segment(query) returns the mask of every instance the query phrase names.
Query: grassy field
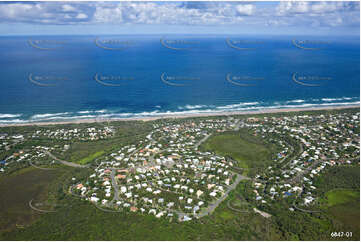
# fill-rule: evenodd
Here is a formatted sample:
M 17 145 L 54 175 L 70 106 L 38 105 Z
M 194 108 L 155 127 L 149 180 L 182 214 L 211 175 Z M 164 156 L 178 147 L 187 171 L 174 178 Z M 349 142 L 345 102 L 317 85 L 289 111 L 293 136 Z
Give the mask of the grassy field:
M 328 209 L 329 214 L 344 225 L 343 227 L 347 230 L 345 231 L 353 232 L 354 236 L 358 236 L 359 239 L 360 227 L 360 205 L 359 200 L 354 200 L 347 203 L 337 205 L 333 206 Z
M 346 189 L 342 189 L 338 190 L 332 190 L 326 193 L 327 201 L 327 206 L 333 206 L 347 203 L 351 202 L 360 198 L 360 192 L 358 191 Z
M 225 156 L 229 156 L 233 159 L 237 161 L 240 168 L 246 168 L 265 167 L 267 162 L 271 161 L 272 151 L 276 148 L 265 144 L 260 137 L 252 136 L 246 130 L 242 130 L 238 132 L 225 132 L 221 134 L 210 137 L 206 142 L 202 144 L 201 148 L 205 150 L 212 151 L 220 155 Z
M 330 168 L 320 176 L 316 178 L 314 183 L 317 187 L 318 195 L 321 199 L 320 203 L 320 207 L 330 218 L 339 229 L 338 231 L 351 232 L 353 233 L 353 240 L 358 239 L 360 235 L 360 192 L 359 188 L 360 176 L 360 167 L 357 165 L 352 167 L 342 166 L 338 166 Z
M 86 164 L 90 162 L 104 154 L 104 151 L 99 151 L 97 152 L 96 152 L 82 159 L 77 163 L 81 164 Z
M 326 193 L 327 201 L 326 207 L 329 214 L 342 223 L 347 227 L 351 229 L 354 234 L 358 231 L 359 234 L 360 222 L 360 192 L 358 191 L 346 189 L 340 189 L 332 190 Z

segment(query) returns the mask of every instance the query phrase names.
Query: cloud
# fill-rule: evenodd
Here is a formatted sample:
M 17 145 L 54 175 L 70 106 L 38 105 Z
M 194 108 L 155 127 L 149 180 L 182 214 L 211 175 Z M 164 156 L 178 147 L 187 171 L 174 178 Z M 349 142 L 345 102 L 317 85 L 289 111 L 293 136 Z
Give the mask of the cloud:
M 146 24 L 172 24 L 187 25 L 192 24 L 206 25 L 213 24 L 236 23 L 243 20 L 237 16 L 240 14 L 245 15 L 250 15 L 253 10 L 253 5 L 248 4 L 244 7 L 231 4 L 209 4 L 189 3 L 180 5 L 177 3 L 165 3 L 161 4 L 153 2 L 147 2 L 143 3 L 139 2 L 135 3 L 129 2 L 123 2 L 116 5 L 106 5 L 100 4 L 96 6 L 96 10 L 92 21 L 100 22 Z
M 277 4 L 242 2 L 129 2 L 15 2 L 0 3 L 0 23 L 23 23 L 53 25 L 81 25 L 88 24 L 92 25 L 103 24 L 132 25 L 159 25 L 200 26 L 221 26 L 226 25 L 255 27 L 270 26 L 278 27 L 290 26 L 297 27 L 302 26 L 306 27 L 310 26 L 316 28 L 326 26 L 332 27 L 359 26 L 359 2 L 303 2 L 290 1 Z
M 30 11 L 37 11 L 37 8 L 32 5 L 28 4 L 25 4 L 16 3 L 12 4 L 6 4 L 0 5 L 0 14 L 2 18 L 14 19 L 14 18 L 22 16 L 24 17 L 29 16 Z
M 267 24 L 276 26 L 278 21 L 282 21 L 289 26 L 310 26 L 314 28 L 323 27 L 352 26 L 359 26 L 360 21 L 359 14 L 359 2 L 297 2 L 291 1 L 289 2 L 280 2 L 275 10 L 275 15 L 268 18 Z
M 294 14 L 307 13 L 309 9 L 309 2 L 280 2 L 278 7 L 277 10 L 277 15 L 281 15 L 279 16 L 290 14 Z
M 77 14 L 76 18 L 79 19 L 85 19 L 89 17 L 87 15 L 83 13 L 78 13 L 80 14 Z
M 66 5 L 62 5 L 62 7 L 63 11 L 68 12 L 72 12 L 76 11 L 76 8 L 68 4 L 64 4 Z
M 121 9 L 117 8 L 107 8 L 99 6 L 97 6 L 95 12 L 93 16 L 93 20 L 96 22 L 104 23 L 111 22 L 116 22 L 121 23 L 123 22 L 123 18 Z
M 308 15 L 321 15 L 327 13 L 338 13 L 348 11 L 346 12 L 355 11 L 359 11 L 359 2 L 301 2 L 287 1 L 289 2 L 283 1 L 285 2 L 280 2 L 276 10 L 278 16 L 287 15 L 301 14 Z
M 0 4 L 0 21 L 9 23 L 20 22 L 24 23 L 41 24 L 71 24 L 78 23 L 86 21 L 86 17 L 87 15 L 78 10 L 76 5 L 67 4 L 52 2 L 35 2 L 12 3 L 11 2 L 4 4 Z
M 242 15 L 252 15 L 254 10 L 254 5 L 248 4 L 243 4 L 241 5 L 237 5 L 236 8 L 237 12 Z
M 328 4 L 324 2 L 320 2 L 322 3 L 319 3 L 311 5 L 311 11 L 315 13 L 319 13 L 332 12 L 336 10 L 337 10 L 337 8 L 335 4 Z

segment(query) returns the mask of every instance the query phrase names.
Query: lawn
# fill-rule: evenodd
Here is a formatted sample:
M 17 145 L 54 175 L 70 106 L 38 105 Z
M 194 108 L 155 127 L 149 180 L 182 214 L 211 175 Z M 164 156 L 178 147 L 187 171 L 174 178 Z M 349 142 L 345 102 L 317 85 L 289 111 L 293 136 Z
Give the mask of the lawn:
M 354 237 L 359 237 L 360 229 L 360 209 L 359 198 L 358 200 L 354 200 L 349 202 L 333 206 L 328 209 L 329 214 L 339 221 L 343 224 L 345 229 L 348 229 L 349 232 L 353 232 Z
M 359 238 L 360 230 L 360 194 L 359 187 L 360 177 L 359 166 L 350 166 L 352 167 L 342 166 L 332 167 L 315 179 L 314 183 L 318 191 L 318 196 L 322 197 L 321 207 L 325 212 L 333 221 L 334 224 L 339 224 L 338 231 L 352 232 L 353 236 L 352 239 L 356 240 Z
M 205 150 L 212 151 L 220 155 L 225 156 L 229 156 L 233 159 L 239 162 L 238 166 L 241 168 L 246 168 L 265 167 L 266 164 L 265 161 L 271 161 L 272 150 L 274 147 L 267 145 L 258 137 L 253 136 L 249 134 L 245 130 L 238 132 L 228 132 L 210 137 L 202 146 L 201 148 Z
M 96 152 L 82 159 L 78 162 L 76 163 L 82 164 L 86 164 L 90 162 L 104 154 L 104 151 L 100 151 Z
M 343 223 L 346 227 L 352 230 L 348 232 L 352 232 L 355 235 L 359 233 L 360 223 L 359 224 L 360 218 L 360 195 L 359 191 L 347 189 L 336 189 L 326 193 L 327 200 L 327 210 L 331 216 L 333 216 L 337 220 Z
M 355 200 L 359 200 L 360 196 L 360 195 L 359 191 L 352 190 L 346 189 L 336 189 L 338 190 L 333 190 L 326 193 L 327 201 L 327 206 L 333 206 L 341 204 L 343 204 L 351 202 Z

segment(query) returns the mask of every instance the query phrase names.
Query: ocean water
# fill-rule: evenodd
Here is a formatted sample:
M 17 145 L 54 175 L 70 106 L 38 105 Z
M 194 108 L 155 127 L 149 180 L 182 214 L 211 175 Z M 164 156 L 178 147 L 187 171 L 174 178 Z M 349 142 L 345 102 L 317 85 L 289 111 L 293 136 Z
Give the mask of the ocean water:
M 168 35 L 122 35 L 118 36 L 28 36 L 0 37 L 0 91 L 0 123 L 12 123 L 66 120 L 93 118 L 124 118 L 157 116 L 174 114 L 205 113 L 228 111 L 246 111 L 270 108 L 285 108 L 331 106 L 359 104 L 360 98 L 360 48 L 359 37 L 272 36 Z

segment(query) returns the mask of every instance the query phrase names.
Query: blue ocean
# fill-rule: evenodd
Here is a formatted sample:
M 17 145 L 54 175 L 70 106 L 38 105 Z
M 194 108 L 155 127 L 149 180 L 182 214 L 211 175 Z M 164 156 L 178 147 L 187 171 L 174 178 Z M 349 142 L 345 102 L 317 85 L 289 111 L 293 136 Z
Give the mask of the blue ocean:
M 359 37 L 292 36 L 182 35 L 110 35 L 108 36 L 16 36 L 0 37 L 0 91 L 0 123 L 13 123 L 70 120 L 96 118 L 103 119 L 159 116 L 177 114 L 206 113 L 261 110 L 279 108 L 298 108 L 351 105 L 360 104 L 360 46 Z

